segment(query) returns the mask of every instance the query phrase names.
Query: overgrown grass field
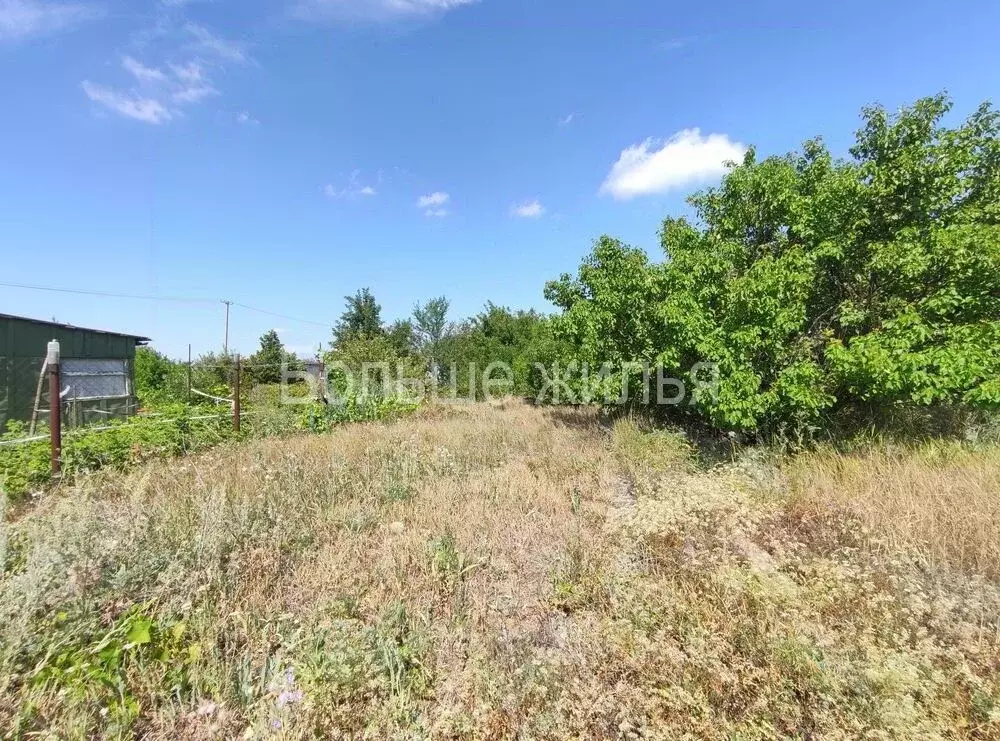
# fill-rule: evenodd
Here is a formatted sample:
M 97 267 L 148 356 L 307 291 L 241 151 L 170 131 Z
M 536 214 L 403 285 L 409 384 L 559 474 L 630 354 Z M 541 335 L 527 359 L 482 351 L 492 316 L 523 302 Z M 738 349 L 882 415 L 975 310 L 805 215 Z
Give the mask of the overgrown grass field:
M 870 447 L 852 454 L 823 450 L 786 459 L 757 449 L 733 450 L 729 461 L 708 466 L 680 433 L 649 431 L 633 420 L 603 425 L 592 412 L 537 408 L 512 403 L 425 409 L 398 422 L 338 426 L 328 433 L 234 442 L 176 459 L 147 461 L 126 472 L 106 468 L 50 491 L 6 519 L 0 587 L 0 727 L 8 737 L 279 738 L 1000 738 L 1000 451 L 994 446 L 957 443 Z

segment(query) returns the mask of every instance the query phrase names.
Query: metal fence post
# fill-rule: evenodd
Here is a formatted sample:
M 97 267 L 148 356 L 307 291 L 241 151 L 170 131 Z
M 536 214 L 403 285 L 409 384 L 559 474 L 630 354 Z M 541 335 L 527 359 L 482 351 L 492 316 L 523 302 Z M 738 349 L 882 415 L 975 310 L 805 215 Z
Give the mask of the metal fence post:
M 60 346 L 58 341 L 53 340 L 48 343 L 46 364 L 47 364 L 49 376 L 50 416 L 49 422 L 50 430 L 51 462 L 51 474 L 56 477 L 61 471 L 61 458 L 62 446 L 61 423 L 60 372 Z
M 235 434 L 240 432 L 240 417 L 241 413 L 240 400 L 240 375 L 241 365 L 240 356 L 238 353 L 235 358 L 235 371 L 234 388 L 233 409 L 234 413 L 233 420 L 233 426 Z
M 189 343 L 188 348 L 187 377 L 187 396 L 186 400 L 189 405 L 191 401 L 192 375 L 192 361 L 191 346 Z

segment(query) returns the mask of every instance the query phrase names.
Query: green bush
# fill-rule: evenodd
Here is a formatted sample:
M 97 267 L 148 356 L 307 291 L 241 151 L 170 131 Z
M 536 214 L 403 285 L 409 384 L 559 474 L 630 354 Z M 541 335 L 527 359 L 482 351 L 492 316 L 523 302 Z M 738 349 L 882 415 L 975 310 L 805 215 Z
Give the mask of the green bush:
M 187 395 L 187 367 L 182 363 L 172 361 L 165 356 L 149 347 L 141 347 L 136 350 L 134 365 L 136 395 L 144 407 L 154 407 L 164 404 L 183 402 Z
M 229 411 L 174 403 L 162 405 L 155 416 L 134 417 L 101 425 L 99 430 L 83 428 L 63 433 L 62 476 L 69 479 L 86 472 L 104 468 L 124 469 L 148 459 L 180 455 L 208 447 L 235 436 Z M 395 419 L 414 411 L 420 405 L 418 400 L 394 396 L 351 397 L 329 405 L 314 403 L 304 407 L 278 404 L 276 388 L 261 387 L 259 403 L 244 409 L 240 438 L 281 436 L 303 431 L 324 432 L 341 423 Z M 16 499 L 43 488 L 51 481 L 49 440 L 39 440 L 0 447 L 0 484 L 9 497 Z M 14 423 L 1 440 L 16 440 L 25 436 L 23 425 Z M 48 430 L 42 429 L 38 433 L 45 436 Z
M 546 286 L 546 296 L 565 310 L 555 321 L 558 333 L 573 342 L 575 358 L 591 363 L 647 363 L 685 381 L 695 362 L 716 362 L 720 371 L 718 394 L 693 396 L 671 411 L 695 417 L 718 429 L 802 436 L 830 426 L 841 413 L 906 406 L 990 408 L 1000 405 L 1000 119 L 986 104 L 955 129 L 940 125 L 951 104 L 944 96 L 923 99 L 892 117 L 879 107 L 867 108 L 849 161 L 836 161 L 819 139 L 807 142 L 800 153 L 758 161 L 752 149 L 717 187 L 691 197 L 701 225 L 697 228 L 683 219 L 667 219 L 660 234 L 666 261 L 652 264 L 644 252 L 603 237 L 573 279 L 568 274 Z
M 515 311 L 488 302 L 484 311 L 461 324 L 441 342 L 439 352 L 442 381 L 458 398 L 485 398 L 484 373 L 494 363 L 501 363 L 506 370 L 491 371 L 490 379 L 491 396 L 513 395 L 536 397 L 544 384 L 536 364 L 546 367 L 571 348 L 562 344 L 553 334 L 551 319 L 534 311 Z M 470 365 L 475 372 L 475 377 L 470 376 Z
M 424 378 L 427 374 L 421 361 L 414 357 L 400 357 L 391 338 L 382 334 L 374 335 L 350 335 L 324 356 L 327 370 L 329 391 L 334 395 L 351 397 L 367 392 L 375 394 L 399 380 Z
M 419 407 L 419 400 L 393 396 L 372 396 L 363 397 L 351 396 L 329 404 L 313 403 L 304 408 L 300 416 L 302 427 L 313 432 L 328 432 L 336 426 L 344 423 L 389 420 L 397 419 L 413 412 Z
M 62 473 L 65 478 L 106 467 L 121 469 L 150 458 L 178 455 L 215 444 L 231 435 L 231 423 L 227 415 L 212 419 L 200 419 L 206 414 L 202 408 L 173 405 L 164 408 L 164 412 L 157 416 L 132 418 L 108 423 L 95 430 L 82 429 L 63 434 Z M 0 484 L 10 497 L 18 498 L 45 485 L 51 480 L 49 440 L 36 441 L 0 447 Z M 12 440 L 21 435 L 21 430 L 14 430 L 3 438 Z
M 44 485 L 50 479 L 50 445 L 48 440 L 39 440 L 34 442 L 0 446 L 0 490 L 15 498 Z M 27 436 L 26 426 L 19 421 L 10 420 L 7 426 L 8 431 L 0 437 L 0 442 L 12 442 Z M 45 435 L 48 430 L 41 430 Z

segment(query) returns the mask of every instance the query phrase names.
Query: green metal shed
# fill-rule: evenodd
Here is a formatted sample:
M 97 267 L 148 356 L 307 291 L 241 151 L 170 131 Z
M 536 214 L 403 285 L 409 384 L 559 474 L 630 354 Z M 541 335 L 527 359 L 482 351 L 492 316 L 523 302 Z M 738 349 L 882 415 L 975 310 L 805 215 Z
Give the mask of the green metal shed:
M 63 418 L 65 426 L 75 426 L 129 415 L 135 412 L 134 363 L 136 347 L 150 342 L 145 337 L 32 319 L 0 313 L 0 432 L 5 430 L 8 420 L 30 421 L 38 399 L 38 421 L 48 422 L 48 380 L 38 385 L 44 366 L 47 343 L 52 340 L 59 340 L 61 353 L 61 396 L 63 400 Z

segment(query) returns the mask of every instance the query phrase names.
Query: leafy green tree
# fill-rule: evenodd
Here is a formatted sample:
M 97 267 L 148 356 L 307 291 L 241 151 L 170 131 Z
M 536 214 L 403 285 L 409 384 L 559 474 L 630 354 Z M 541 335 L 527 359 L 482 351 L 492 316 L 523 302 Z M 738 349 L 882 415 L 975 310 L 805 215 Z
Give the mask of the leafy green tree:
M 719 363 L 718 395 L 701 395 L 676 412 L 693 413 L 721 429 L 804 435 L 828 425 L 840 412 L 914 405 L 986 407 L 1000 405 L 1000 120 L 987 104 L 959 126 L 949 129 L 940 123 L 951 105 L 944 95 L 924 99 L 892 116 L 880 107 L 867 108 L 849 161 L 836 161 L 819 139 L 806 142 L 801 152 L 758 161 L 752 149 L 721 185 L 691 197 L 700 225 L 667 218 L 660 234 L 666 261 L 651 264 L 643 253 L 607 237 L 600 240 L 575 279 L 567 275 L 547 286 L 546 296 L 565 311 L 557 320 L 558 330 L 587 361 L 647 361 L 681 378 L 700 360 Z
M 411 356 L 401 356 L 391 338 L 383 333 L 382 335 L 358 335 L 346 339 L 324 356 L 327 366 L 332 390 L 339 396 L 359 393 L 363 385 L 367 384 L 367 393 L 378 394 L 389 386 L 391 381 L 419 378 L 422 373 Z M 388 387 L 390 393 L 395 390 Z
M 444 296 L 428 300 L 424 305 L 417 304 L 414 308 L 412 324 L 417 343 L 427 362 L 431 378 L 436 382 L 440 376 L 437 359 L 440 348 L 440 344 L 448 329 L 447 314 L 450 304 Z
M 401 357 L 407 357 L 411 356 L 416 352 L 417 342 L 414 330 L 413 325 L 409 320 L 401 319 L 393 323 L 387 330 L 387 335 L 397 355 Z
M 556 339 L 553 333 L 550 320 L 535 311 L 518 311 L 488 303 L 484 311 L 472 318 L 457 325 L 451 333 L 442 340 L 440 356 L 443 374 L 459 395 L 465 397 L 473 390 L 478 398 L 482 393 L 482 375 L 492 363 L 500 363 L 510 369 L 510 382 L 507 388 L 500 386 L 494 389 L 494 393 L 508 393 L 535 397 L 543 381 L 536 364 L 548 369 L 555 360 L 567 354 L 570 348 Z M 475 377 L 470 376 L 470 365 L 474 366 Z M 501 379 L 499 372 L 494 378 Z
M 134 373 L 137 394 L 142 397 L 148 394 L 160 391 L 164 388 L 171 371 L 172 363 L 166 356 L 149 347 L 140 347 L 136 349 L 134 364 Z
M 235 375 L 235 354 L 231 352 L 208 352 L 198 357 L 192 365 L 192 386 L 199 391 L 221 398 L 227 398 L 231 396 L 233 383 Z M 211 404 L 212 402 L 197 394 L 193 394 L 192 402 Z M 248 377 L 245 370 L 243 378 Z
M 281 382 L 282 364 L 288 362 L 288 356 L 276 330 L 271 329 L 260 337 L 260 349 L 246 360 L 246 364 L 249 378 L 259 384 L 275 384 Z
M 144 405 L 183 401 L 186 397 L 186 367 L 181 363 L 175 362 L 150 347 L 138 347 L 136 351 L 134 362 L 135 391 L 140 403 Z
M 345 297 L 346 303 L 346 308 L 334 330 L 334 347 L 349 339 L 360 337 L 374 337 L 384 334 L 381 316 L 381 308 L 369 288 L 363 288 L 354 295 Z

